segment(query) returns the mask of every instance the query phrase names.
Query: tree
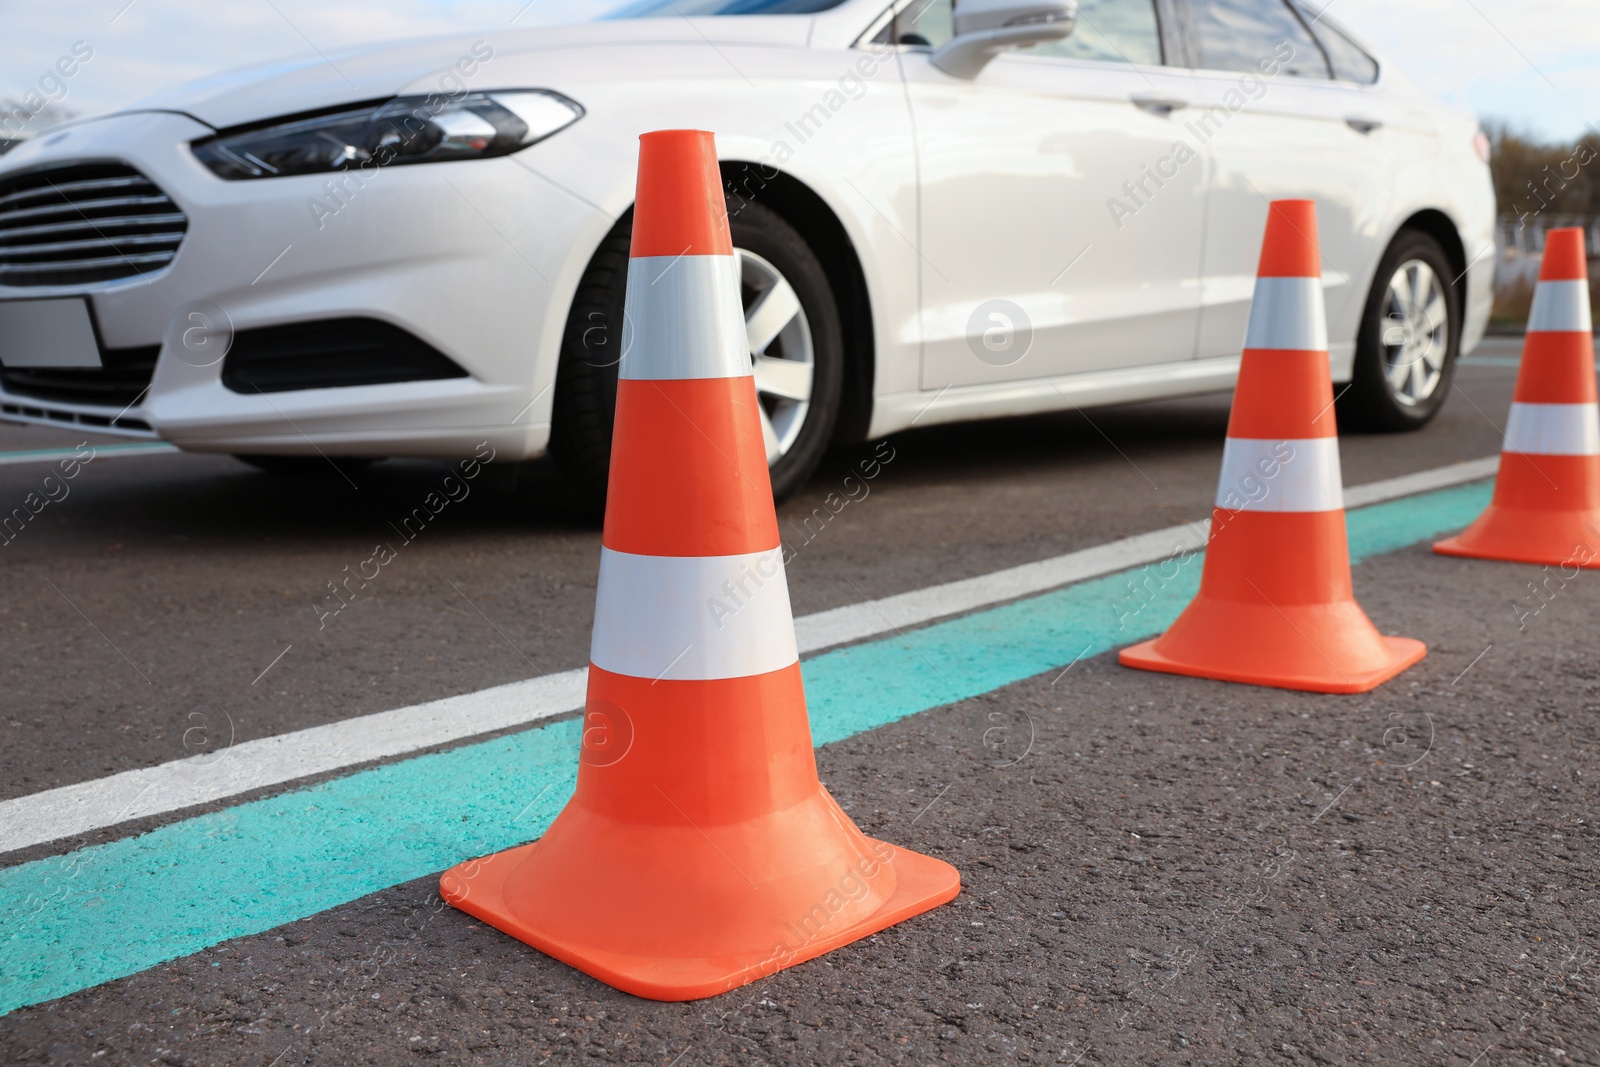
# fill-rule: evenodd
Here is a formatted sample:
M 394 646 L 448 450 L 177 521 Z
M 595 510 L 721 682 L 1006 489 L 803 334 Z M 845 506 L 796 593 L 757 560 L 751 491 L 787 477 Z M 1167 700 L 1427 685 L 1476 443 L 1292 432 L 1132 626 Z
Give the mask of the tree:
M 1523 218 L 1545 214 L 1562 215 L 1600 216 L 1600 137 L 1600 133 L 1591 128 L 1583 136 L 1567 144 L 1543 142 L 1505 122 L 1490 119 L 1483 124 L 1491 146 L 1490 167 L 1500 214 Z

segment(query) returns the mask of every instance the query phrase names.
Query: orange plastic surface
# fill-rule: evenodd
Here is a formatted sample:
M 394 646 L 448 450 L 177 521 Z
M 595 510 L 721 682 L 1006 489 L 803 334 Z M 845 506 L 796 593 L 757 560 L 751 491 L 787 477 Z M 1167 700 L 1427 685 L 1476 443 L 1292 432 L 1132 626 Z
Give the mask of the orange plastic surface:
M 1600 568 L 1600 456 L 1552 455 L 1503 451 L 1491 503 L 1465 531 L 1432 546 L 1438 554 L 1574 568 Z M 1572 404 L 1597 402 L 1592 336 L 1578 331 L 1532 331 L 1526 335 L 1514 400 L 1523 403 Z M 1566 228 L 1548 231 L 1540 281 L 1580 280 L 1587 277 L 1582 229 Z
M 1584 232 L 1581 228 L 1568 227 L 1548 230 L 1539 277 L 1539 281 L 1583 280 L 1587 277 Z
M 539 841 L 453 867 L 440 878 L 440 893 L 450 904 L 619 989 L 655 1000 L 683 1000 L 715 995 L 884 929 L 956 897 L 961 877 L 951 865 L 865 837 L 833 800 L 817 777 L 799 662 L 761 675 L 706 680 L 644 679 L 615 674 L 591 665 L 575 794 Z M 620 381 L 603 544 L 612 549 L 650 555 L 709 556 L 768 550 L 780 544 L 752 378 Z M 712 137 L 695 131 L 667 131 L 642 137 L 633 255 L 731 253 Z
M 1228 436 L 1277 440 L 1337 436 L 1329 360 L 1327 351 L 1244 349 L 1228 427 Z
M 603 538 L 606 547 L 620 551 L 656 555 L 727 555 L 769 550 L 780 544 L 753 377 L 723 378 L 620 381 Z
M 630 255 L 634 257 L 733 254 L 714 139 L 710 132 L 695 130 L 666 130 L 642 134 Z
M 1435 552 L 1447 555 L 1580 568 L 1600 568 L 1600 456 L 1533 455 L 1503 452 L 1491 504 L 1464 532 L 1433 545 Z
M 1417 640 L 1381 635 L 1354 599 L 1343 509 L 1315 512 L 1271 512 L 1215 508 L 1199 592 L 1165 634 L 1122 650 L 1119 662 L 1133 668 L 1272 687 L 1332 693 L 1356 693 L 1370 690 L 1423 658 L 1427 648 Z M 1229 437 L 1298 439 L 1333 435 L 1333 412 L 1327 353 L 1252 350 L 1245 353 L 1229 427 Z M 1310 201 L 1274 201 L 1271 205 L 1261 258 L 1260 276 L 1319 276 L 1314 203 Z
M 617 988 L 653 1000 L 684 1000 L 715 995 L 869 935 L 956 897 L 961 877 L 949 864 L 865 837 L 817 781 L 798 664 L 754 678 L 656 682 L 615 675 L 593 666 L 575 796 L 539 841 L 458 866 L 441 877 L 440 894 L 456 907 Z
M 1594 403 L 1596 399 L 1595 343 L 1593 335 L 1578 331 L 1537 331 L 1526 334 L 1513 400 L 1524 403 Z
M 1426 647 L 1419 641 L 1381 636 L 1353 598 L 1343 511 L 1304 513 L 1233 512 L 1219 508 L 1213 512 L 1213 534 L 1207 550 L 1200 592 L 1163 636 L 1123 650 L 1118 658 L 1125 666 L 1272 687 L 1334 693 L 1366 692 L 1422 658 Z
M 1258 277 L 1322 277 L 1315 201 L 1286 199 L 1271 201 L 1257 273 Z

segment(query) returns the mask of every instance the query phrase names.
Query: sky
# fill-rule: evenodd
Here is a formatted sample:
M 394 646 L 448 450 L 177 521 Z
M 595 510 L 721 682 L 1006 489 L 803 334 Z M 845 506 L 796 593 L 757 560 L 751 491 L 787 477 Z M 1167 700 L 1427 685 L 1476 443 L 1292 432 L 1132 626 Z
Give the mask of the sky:
M 21 97 L 81 40 L 94 55 L 67 83 L 63 105 L 85 115 L 114 110 L 162 88 L 236 67 L 393 38 L 581 20 L 621 6 L 618 0 L 135 0 L 0 0 L 0 96 Z M 1586 0 L 1306 0 L 1314 8 L 1320 6 L 1434 94 L 1552 142 L 1569 143 L 1590 126 L 1600 133 L 1600 5 Z
M 1600 135 L 1600 4 L 1595 0 L 1331 0 L 1325 12 L 1360 36 L 1423 87 L 1451 102 L 1475 110 L 1480 117 L 1501 119 L 1553 143 L 1570 143 L 1589 129 Z M 1308 0 L 1314 8 L 1328 0 Z

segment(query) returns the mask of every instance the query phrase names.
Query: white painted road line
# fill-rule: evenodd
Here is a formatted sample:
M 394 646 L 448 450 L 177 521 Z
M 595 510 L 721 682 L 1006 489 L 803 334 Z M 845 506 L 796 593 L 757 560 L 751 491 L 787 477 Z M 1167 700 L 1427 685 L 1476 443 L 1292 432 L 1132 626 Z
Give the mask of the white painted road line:
M 1496 455 L 1348 488 L 1343 492 L 1346 509 L 1362 507 L 1493 477 L 1497 473 L 1500 456 Z
M 587 670 L 577 669 L 403 708 L 240 743 L 222 751 L 125 772 L 0 803 L 0 853 L 148 816 L 161 814 L 276 785 L 531 722 L 581 707 L 584 699 Z
M 1185 548 L 1202 548 L 1209 531 L 1209 520 L 1199 520 L 993 573 L 809 615 L 795 620 L 799 647 L 805 653 L 958 614 L 1159 560 Z M 1500 458 L 1494 456 L 1345 489 L 1346 508 L 1361 507 L 1494 476 Z
M 851 642 L 982 608 L 1165 558 L 1178 549 L 1204 547 L 1210 521 L 1200 520 L 976 577 L 812 614 L 796 620 L 797 641 L 803 653 Z
M 175 446 L 164 442 L 142 443 L 93 446 L 93 458 L 98 459 L 175 453 L 179 451 Z M 78 458 L 82 462 L 84 454 L 74 449 L 56 449 L 9 452 L 0 452 L 0 466 L 40 463 L 52 463 L 64 459 Z
M 125 772 L 0 802 L 0 853 L 23 848 L 379 760 L 383 760 L 575 711 L 583 705 L 587 676 L 585 667 L 238 744 L 224 751 Z M 1209 522 L 1199 520 L 997 572 L 801 617 L 794 624 L 801 653 L 873 637 L 1159 560 L 1181 549 L 1203 547 Z M 1358 507 L 1483 479 L 1496 473 L 1497 455 L 1345 490 L 1346 506 Z

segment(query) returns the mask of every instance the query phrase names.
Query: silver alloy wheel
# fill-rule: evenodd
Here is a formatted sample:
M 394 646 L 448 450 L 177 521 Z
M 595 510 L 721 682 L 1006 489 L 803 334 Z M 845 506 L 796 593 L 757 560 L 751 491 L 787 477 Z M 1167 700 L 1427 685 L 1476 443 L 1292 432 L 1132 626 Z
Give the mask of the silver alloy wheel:
M 1389 283 L 1384 302 L 1385 319 L 1381 338 L 1384 373 L 1391 393 L 1402 406 L 1412 407 L 1425 402 L 1434 394 L 1442 380 L 1449 339 L 1448 305 L 1442 282 L 1429 264 L 1419 259 L 1410 259 L 1399 265 Z
M 815 358 L 809 323 L 794 289 L 774 265 L 752 252 L 736 249 L 745 313 L 747 335 L 751 351 L 763 433 L 769 466 L 788 452 L 798 438 L 810 406 Z

